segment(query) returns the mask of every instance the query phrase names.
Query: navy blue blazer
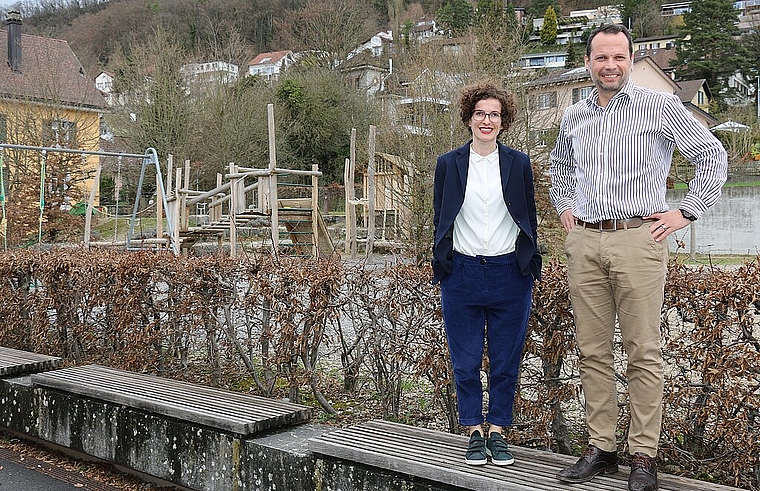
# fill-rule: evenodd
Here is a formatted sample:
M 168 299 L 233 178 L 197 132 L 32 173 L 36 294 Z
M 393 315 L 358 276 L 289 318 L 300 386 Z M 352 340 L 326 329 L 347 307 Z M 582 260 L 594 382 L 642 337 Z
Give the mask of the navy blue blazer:
M 532 171 L 528 155 L 497 142 L 499 153 L 499 161 L 504 201 L 511 216 L 520 229 L 516 245 L 516 258 L 521 271 L 524 276 L 531 274 L 536 280 L 540 280 L 542 259 L 537 244 L 537 215 L 534 196 L 534 188 Z M 432 284 L 435 284 L 450 273 L 452 266 L 453 242 L 453 229 L 454 221 L 463 204 L 469 166 L 470 142 L 463 146 L 440 156 L 437 161 L 434 184 L 434 240 L 432 266 L 433 270 Z

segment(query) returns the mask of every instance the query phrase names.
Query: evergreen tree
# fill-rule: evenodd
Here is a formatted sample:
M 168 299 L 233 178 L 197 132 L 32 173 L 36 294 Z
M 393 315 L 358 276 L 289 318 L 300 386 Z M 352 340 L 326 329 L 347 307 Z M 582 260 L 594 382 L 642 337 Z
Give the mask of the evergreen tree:
M 752 33 L 742 37 L 742 41 L 749 56 L 748 59 L 748 63 L 755 76 L 760 75 L 760 29 L 756 28 Z
M 743 45 L 733 37 L 740 34 L 736 25 L 737 13 L 732 0 L 693 0 L 691 4 L 691 10 L 683 16 L 684 25 L 681 31 L 681 40 L 676 43 L 677 58 L 670 62 L 672 66 L 680 67 L 677 75 L 679 80 L 705 79 L 719 107 L 724 107 L 726 99 L 733 95 L 732 89 L 728 87 L 727 80 L 733 73 L 746 71 L 746 61 L 748 57 Z
M 565 63 L 565 67 L 568 69 L 576 68 L 580 67 L 584 65 L 584 47 L 573 41 L 575 33 L 573 33 L 569 40 L 567 47 L 567 51 Z
M 466 32 L 472 23 L 473 15 L 473 9 L 467 0 L 446 0 L 438 11 L 436 15 L 438 22 L 449 35 L 454 36 L 459 36 Z
M 547 45 L 556 43 L 558 31 L 558 21 L 556 13 L 553 7 L 549 6 L 546 11 L 543 24 L 540 31 L 540 38 L 542 43 Z

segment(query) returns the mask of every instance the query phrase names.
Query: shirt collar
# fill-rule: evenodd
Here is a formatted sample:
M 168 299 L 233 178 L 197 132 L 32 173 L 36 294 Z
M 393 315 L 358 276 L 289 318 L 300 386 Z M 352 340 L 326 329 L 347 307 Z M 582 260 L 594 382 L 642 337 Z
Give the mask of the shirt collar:
M 610 102 L 618 100 L 632 100 L 634 92 L 635 86 L 631 77 L 630 76 L 625 86 L 622 87 L 612 98 Z M 595 86 L 588 98 L 586 100 L 587 106 L 592 107 L 598 105 L 598 101 L 599 95 L 598 90 Z
M 476 161 L 487 161 L 489 162 L 498 161 L 498 157 L 499 149 L 497 144 L 496 150 L 487 155 L 483 156 L 474 151 L 470 145 L 470 159 Z

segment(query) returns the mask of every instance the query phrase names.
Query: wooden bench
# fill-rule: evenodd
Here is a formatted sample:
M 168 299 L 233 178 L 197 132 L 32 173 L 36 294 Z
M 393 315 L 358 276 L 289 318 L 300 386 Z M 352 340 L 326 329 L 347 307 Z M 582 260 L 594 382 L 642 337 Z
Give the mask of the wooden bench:
M 284 426 L 302 423 L 310 419 L 311 409 L 301 405 L 184 382 L 96 365 L 86 365 L 32 375 L 32 383 L 36 386 L 137 409 L 156 415 L 230 432 L 241 436 L 245 436 Z
M 58 357 L 49 356 L 5 347 L 0 347 L 0 377 L 3 377 L 28 374 L 53 369 L 61 365 L 62 359 Z
M 464 452 L 468 441 L 467 437 L 418 428 L 391 422 L 375 420 L 353 427 L 337 430 L 309 440 L 309 449 L 316 454 L 369 466 L 473 491 L 494 491 L 508 489 L 512 491 L 530 491 L 567 489 L 573 491 L 618 491 L 627 489 L 628 468 L 621 465 L 619 473 L 608 476 L 597 476 L 591 482 L 566 486 L 555 478 L 555 474 L 561 469 L 574 463 L 578 458 L 549 452 L 519 447 L 511 447 L 516 460 L 514 465 L 500 467 L 489 463 L 483 466 L 471 466 L 464 463 Z M 659 473 L 660 491 L 713 491 L 738 489 Z

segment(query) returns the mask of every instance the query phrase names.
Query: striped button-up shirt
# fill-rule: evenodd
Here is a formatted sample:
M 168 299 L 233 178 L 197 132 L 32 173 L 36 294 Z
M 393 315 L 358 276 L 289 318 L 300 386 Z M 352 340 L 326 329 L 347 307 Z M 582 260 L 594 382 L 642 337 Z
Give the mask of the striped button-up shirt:
M 576 218 L 592 223 L 608 219 L 621 219 L 667 211 L 666 185 L 674 148 L 696 166 L 696 174 L 689 184 L 689 191 L 678 207 L 698 217 L 717 201 L 727 177 L 727 154 L 719 141 L 687 111 L 677 96 L 635 86 L 631 80 L 603 107 L 597 105 L 598 95 L 596 88 L 589 97 L 567 108 L 561 121 L 557 143 L 551 154 L 551 181 L 550 197 L 558 213 L 571 209 Z

